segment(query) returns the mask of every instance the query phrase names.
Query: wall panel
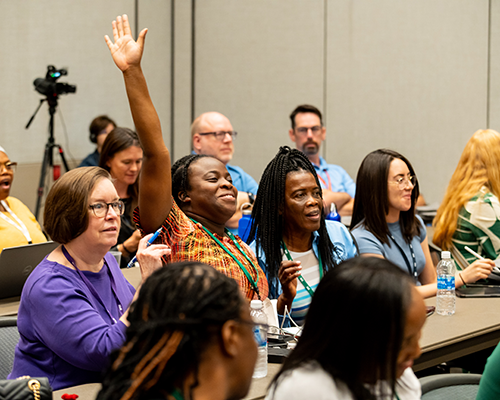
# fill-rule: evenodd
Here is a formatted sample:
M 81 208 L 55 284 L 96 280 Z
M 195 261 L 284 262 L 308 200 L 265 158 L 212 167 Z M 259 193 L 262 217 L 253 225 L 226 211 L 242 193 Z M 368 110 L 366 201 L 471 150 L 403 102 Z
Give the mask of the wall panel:
M 490 74 L 489 85 L 490 89 L 489 98 L 489 127 L 498 131 L 500 131 L 500 0 L 491 0 L 491 18 L 490 65 Z
M 208 111 L 219 111 L 228 117 L 239 134 L 235 147 L 235 153 L 232 163 L 240 166 L 258 180 L 264 168 L 277 151 L 280 145 L 291 143 L 288 138 L 288 114 L 301 102 L 321 103 L 323 99 L 323 50 L 324 46 L 323 1 L 278 1 L 258 0 L 250 2 L 241 2 L 229 0 L 196 1 L 195 106 L 195 115 Z
M 327 156 L 329 161 L 344 166 L 354 179 L 360 163 L 367 153 L 378 148 L 387 147 L 400 151 L 410 159 L 418 174 L 422 190 L 428 201 L 440 201 L 465 143 L 475 130 L 486 126 L 488 44 L 488 0 L 472 0 L 411 1 L 390 0 L 368 1 L 334 0 L 328 2 L 327 101 L 326 117 L 328 128 Z

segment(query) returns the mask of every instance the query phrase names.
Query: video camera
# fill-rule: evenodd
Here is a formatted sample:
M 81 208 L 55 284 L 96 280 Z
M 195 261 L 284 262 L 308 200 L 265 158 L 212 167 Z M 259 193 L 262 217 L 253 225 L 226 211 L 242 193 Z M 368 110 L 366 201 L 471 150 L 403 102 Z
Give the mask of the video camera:
M 49 65 L 47 68 L 46 78 L 38 78 L 34 80 L 34 84 L 36 91 L 43 95 L 47 96 L 47 98 L 57 98 L 60 94 L 75 93 L 76 91 L 76 85 L 72 85 L 67 83 L 56 82 L 60 77 L 67 74 L 67 70 L 63 69 L 56 69 L 53 65 Z

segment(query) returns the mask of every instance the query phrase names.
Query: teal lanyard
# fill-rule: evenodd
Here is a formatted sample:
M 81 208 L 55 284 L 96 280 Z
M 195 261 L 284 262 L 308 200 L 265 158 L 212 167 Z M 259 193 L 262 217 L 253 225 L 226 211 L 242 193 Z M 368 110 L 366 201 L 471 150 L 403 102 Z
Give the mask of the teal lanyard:
M 234 236 L 230 231 L 225 228 L 225 232 L 229 237 L 237 248 L 241 253 L 247 260 L 253 268 L 256 274 L 256 280 L 254 280 L 250 274 L 240 261 L 236 258 L 228 248 L 218 239 L 205 227 L 202 224 L 191 218 L 190 218 L 195 224 L 199 224 L 204 231 L 230 256 L 232 257 L 234 261 L 238 264 L 240 268 L 250 283 L 259 300 L 261 299 L 259 291 L 257 284 L 259 280 L 259 274 L 257 268 L 241 247 Z
M 175 389 L 171 394 L 171 396 L 173 396 L 175 400 L 184 400 L 182 393 L 178 390 L 180 389 Z
M 311 297 L 313 297 L 314 293 L 314 292 L 310 286 L 300 274 L 298 278 L 298 279 L 304 287 Z M 284 241 L 281 241 L 281 245 L 286 256 L 289 261 L 293 261 L 293 258 L 292 258 L 290 253 Z M 323 278 L 323 270 L 321 257 L 318 251 L 319 270 L 320 280 Z

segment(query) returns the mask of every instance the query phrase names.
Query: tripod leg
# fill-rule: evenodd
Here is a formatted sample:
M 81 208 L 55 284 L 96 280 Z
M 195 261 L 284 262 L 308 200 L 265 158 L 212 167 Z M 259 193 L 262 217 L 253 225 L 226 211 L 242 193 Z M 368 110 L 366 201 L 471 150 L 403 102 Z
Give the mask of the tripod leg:
M 70 170 L 67 163 L 64 153 L 64 152 L 61 146 L 60 145 L 56 145 L 58 148 L 59 153 L 66 171 L 67 173 Z
M 44 155 L 42 163 L 41 176 L 40 174 L 39 186 L 37 192 L 37 199 L 35 211 L 35 217 L 38 221 L 39 212 L 42 198 L 43 198 L 45 183 L 46 171 L 47 165 L 49 162 L 52 149 L 51 144 L 47 143 L 45 148 Z

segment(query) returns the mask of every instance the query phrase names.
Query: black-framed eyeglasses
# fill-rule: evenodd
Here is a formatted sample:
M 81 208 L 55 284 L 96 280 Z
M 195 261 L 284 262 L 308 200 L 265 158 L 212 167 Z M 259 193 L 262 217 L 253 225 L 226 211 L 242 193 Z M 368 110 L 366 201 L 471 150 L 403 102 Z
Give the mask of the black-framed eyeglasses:
M 217 131 L 215 132 L 210 132 L 198 133 L 199 135 L 204 136 L 212 135 L 217 139 L 215 140 L 221 141 L 225 139 L 226 135 L 228 135 L 233 139 L 235 139 L 237 135 L 237 132 L 235 131 Z
M 316 136 L 320 134 L 322 130 L 322 126 L 320 126 L 316 125 L 318 126 L 308 127 L 302 127 L 296 128 L 296 132 L 300 135 L 304 135 L 303 136 L 307 135 L 309 130 L 311 130 L 313 135 Z
M 411 175 L 413 176 L 405 177 L 401 177 L 393 181 L 389 181 L 389 183 L 396 184 L 397 184 L 399 189 L 404 189 L 409 185 L 415 186 L 417 179 L 415 175 Z
M 3 166 L 7 171 L 11 171 L 15 172 L 17 167 L 17 162 L 13 162 L 9 161 L 8 162 L 0 163 L 0 166 Z
M 121 201 L 118 201 L 109 203 L 100 202 L 90 205 L 89 206 L 89 207 L 93 212 L 96 217 L 101 218 L 105 217 L 109 211 L 109 207 L 111 206 L 116 214 L 120 216 L 124 214 L 125 208 L 125 204 Z

